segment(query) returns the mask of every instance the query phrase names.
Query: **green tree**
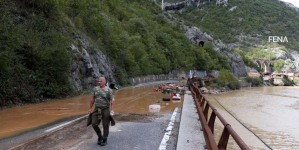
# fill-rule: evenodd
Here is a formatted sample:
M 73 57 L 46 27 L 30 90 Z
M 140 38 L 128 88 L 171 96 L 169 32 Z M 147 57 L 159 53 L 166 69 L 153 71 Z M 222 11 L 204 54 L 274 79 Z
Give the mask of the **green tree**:
M 275 60 L 271 62 L 271 64 L 273 67 L 274 71 L 279 72 L 281 72 L 282 67 L 283 69 L 284 64 L 284 60 L 280 59 L 276 60 Z
M 224 69 L 222 69 L 219 74 L 219 76 L 216 80 L 216 83 L 217 81 L 219 85 L 219 83 L 222 84 L 224 85 L 222 86 L 227 86 L 231 89 L 238 89 L 240 88 L 240 84 L 239 83 L 235 76 L 228 70 Z

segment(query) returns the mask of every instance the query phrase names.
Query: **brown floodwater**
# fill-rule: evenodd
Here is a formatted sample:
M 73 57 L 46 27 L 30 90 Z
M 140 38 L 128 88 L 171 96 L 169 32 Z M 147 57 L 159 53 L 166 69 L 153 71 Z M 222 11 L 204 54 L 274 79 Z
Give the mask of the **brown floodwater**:
M 245 128 L 230 115 L 216 102 L 215 98 L 230 112 L 243 123 L 274 149 L 287 150 L 293 149 L 291 150 L 299 149 L 299 87 L 259 87 L 238 91 L 234 91 L 216 95 L 207 95 L 208 99 L 212 104 L 231 125 L 238 134 L 251 149 L 268 149 L 261 141 Z M 223 126 L 218 119 L 216 122 L 216 138 L 217 142 L 223 129 Z M 228 146 L 229 149 L 240 149 L 230 136 L 230 140 Z
M 42 126 L 61 119 L 69 117 L 78 115 L 87 114 L 89 107 L 90 99 L 93 97 L 90 95 L 85 95 L 72 98 L 49 102 L 25 106 L 12 108 L 7 109 L 0 111 L 0 139 L 7 137 Z M 140 87 L 132 88 L 127 88 L 114 91 L 115 99 L 115 113 L 125 113 L 148 114 L 162 114 L 168 112 L 174 111 L 175 108 L 181 106 L 183 99 L 183 95 L 181 95 L 181 100 L 166 101 L 162 101 L 162 98 L 170 98 L 170 94 L 164 94 L 160 92 L 153 92 L 153 88 L 158 88 L 158 85 L 153 85 L 151 86 Z M 160 110 L 153 112 L 149 109 L 149 105 L 153 104 L 157 104 L 161 106 Z M 183 83 L 175 83 L 179 85 Z

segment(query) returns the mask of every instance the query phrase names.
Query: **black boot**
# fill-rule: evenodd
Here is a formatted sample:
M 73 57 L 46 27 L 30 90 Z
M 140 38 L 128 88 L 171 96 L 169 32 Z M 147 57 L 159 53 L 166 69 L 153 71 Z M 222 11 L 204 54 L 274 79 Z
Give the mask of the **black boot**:
M 99 144 L 102 146 L 106 146 L 107 144 L 107 139 L 103 139 L 103 141 Z
M 98 139 L 98 143 L 100 146 L 103 140 L 102 136 L 101 135 Z

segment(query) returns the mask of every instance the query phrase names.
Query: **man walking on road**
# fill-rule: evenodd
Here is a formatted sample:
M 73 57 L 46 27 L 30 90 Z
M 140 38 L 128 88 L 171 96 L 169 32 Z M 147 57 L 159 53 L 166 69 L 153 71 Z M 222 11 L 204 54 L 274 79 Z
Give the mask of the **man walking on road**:
M 95 87 L 93 90 L 93 97 L 90 102 L 90 108 L 88 113 L 91 114 L 92 121 L 92 125 L 94 129 L 98 136 L 98 144 L 102 146 L 108 145 L 107 144 L 107 140 L 109 132 L 109 126 L 111 117 L 110 114 L 113 115 L 114 113 L 113 108 L 114 110 L 114 104 L 115 100 L 112 91 L 109 87 L 105 86 L 106 82 L 106 80 L 104 77 L 100 77 L 99 80 L 99 86 Z M 102 135 L 99 126 L 99 125 L 102 119 L 103 129 L 103 133 L 104 131 L 103 137 Z M 93 112 L 92 108 L 95 103 L 95 108 Z M 110 106 L 110 102 L 111 104 L 111 109 Z

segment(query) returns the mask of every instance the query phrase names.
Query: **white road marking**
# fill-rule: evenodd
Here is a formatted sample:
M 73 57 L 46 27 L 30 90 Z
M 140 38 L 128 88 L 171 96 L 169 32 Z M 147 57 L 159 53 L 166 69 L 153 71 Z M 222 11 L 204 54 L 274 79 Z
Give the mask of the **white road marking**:
M 158 149 L 159 150 L 166 150 L 167 145 L 167 141 L 169 140 L 172 130 L 172 129 L 174 125 L 176 114 L 177 116 L 178 106 L 174 111 L 172 115 L 171 119 L 166 130 L 166 133 L 165 133 L 163 138 Z
M 62 128 L 62 127 L 72 123 L 85 117 L 89 115 L 85 115 L 81 117 L 76 119 L 62 124 L 54 127 L 50 129 L 46 130 L 45 129 L 45 133 L 50 132 L 57 129 Z

